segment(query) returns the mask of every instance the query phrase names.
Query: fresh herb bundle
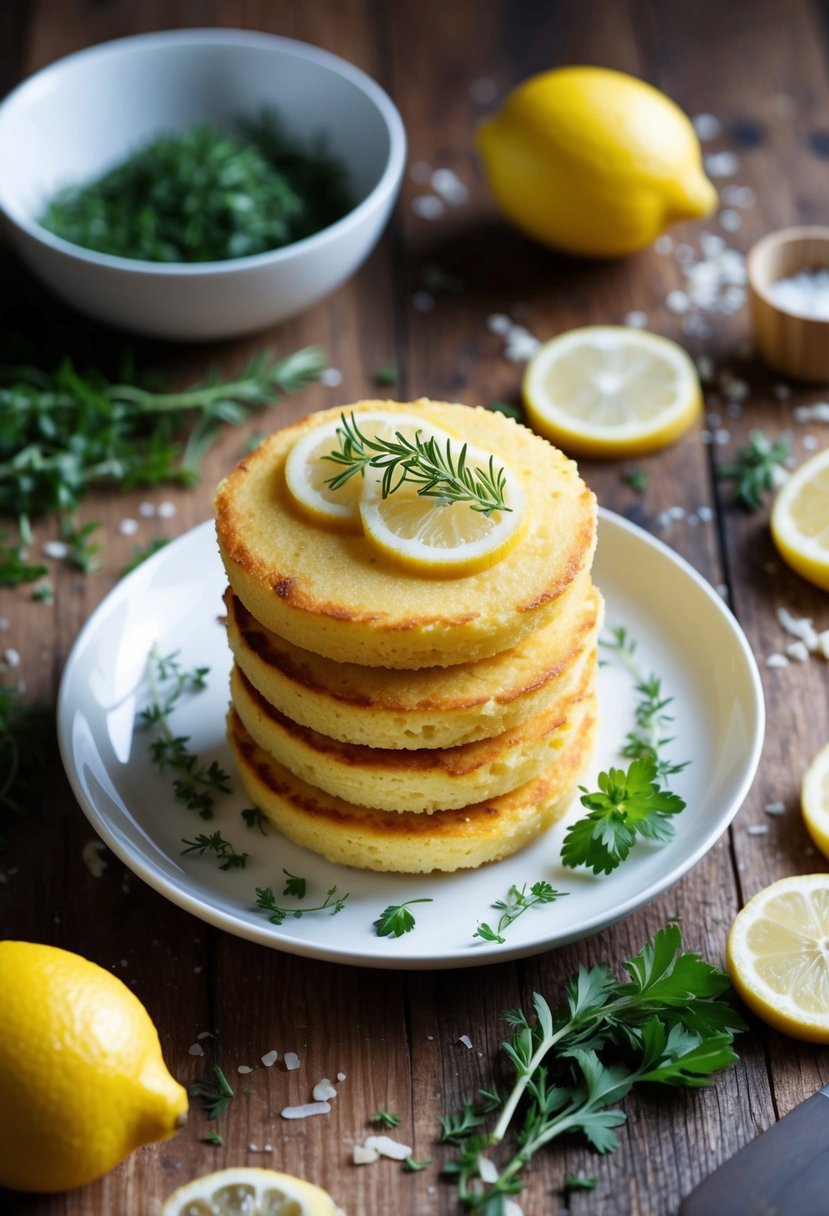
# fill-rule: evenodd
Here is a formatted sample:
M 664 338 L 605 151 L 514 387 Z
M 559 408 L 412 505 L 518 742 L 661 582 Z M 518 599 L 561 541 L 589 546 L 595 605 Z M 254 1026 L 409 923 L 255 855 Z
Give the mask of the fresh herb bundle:
M 51 202 L 39 220 L 45 228 L 71 243 L 109 255 L 164 263 L 217 261 L 245 257 L 276 249 L 312 235 L 343 217 L 355 205 L 347 186 L 345 163 L 328 151 L 321 137 L 306 145 L 290 135 L 275 111 L 239 120 L 234 134 L 200 123 L 181 133 L 163 135 L 137 150 L 95 182 L 63 189 Z
M 111 483 L 125 489 L 166 484 L 195 485 L 201 460 L 224 425 L 245 423 L 250 414 L 318 379 L 327 362 L 317 348 L 309 348 L 275 361 L 262 352 L 234 377 L 224 380 L 214 373 L 185 391 L 174 393 L 153 392 L 134 383 L 113 383 L 95 371 L 82 376 L 67 359 L 52 373 L 28 366 L 0 368 L 0 514 L 18 520 L 19 543 L 0 545 L 0 585 L 14 585 L 40 577 L 45 568 L 27 561 L 24 550 L 31 541 L 30 518 L 58 511 L 69 542 L 76 541 L 73 551 L 91 556 L 88 531 L 74 524 L 73 514 L 91 487 Z
M 717 470 L 718 477 L 735 481 L 731 501 L 753 512 L 761 509 L 768 494 L 774 490 L 780 476 L 785 474 L 785 466 L 792 456 L 791 444 L 783 436 L 771 442 L 759 429 L 750 433 L 748 445 L 739 451 L 734 461 L 724 465 Z
M 515 1079 L 506 1097 L 496 1088 L 483 1090 L 458 1113 L 442 1118 L 443 1139 L 460 1150 L 443 1172 L 456 1181 L 459 1201 L 471 1212 L 501 1213 L 504 1197 L 519 1194 L 523 1185 L 519 1175 L 535 1153 L 563 1133 L 581 1132 L 597 1152 L 608 1153 L 619 1145 L 613 1129 L 625 1122 L 625 1112 L 612 1108 L 637 1084 L 648 1082 L 681 1087 L 706 1086 L 714 1073 L 738 1061 L 732 1038 L 745 1027 L 741 1017 L 721 997 L 730 986 L 727 975 L 692 952 L 682 953 L 680 929 L 670 924 L 623 966 L 630 978 L 619 982 L 607 964 L 583 967 L 565 985 L 565 1005 L 554 1011 L 542 995 L 534 994 L 532 1017 L 519 1010 L 505 1015 L 514 1032 L 501 1047 Z M 511 1136 L 513 1143 L 504 1166 L 494 1170 L 485 1153 Z M 483 1131 L 489 1115 L 498 1117 L 490 1132 Z

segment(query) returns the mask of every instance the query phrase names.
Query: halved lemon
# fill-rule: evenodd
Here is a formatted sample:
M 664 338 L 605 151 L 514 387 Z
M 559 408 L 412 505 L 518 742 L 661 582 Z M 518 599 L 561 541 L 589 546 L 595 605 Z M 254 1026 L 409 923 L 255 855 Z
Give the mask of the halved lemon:
M 824 590 L 829 590 L 829 447 L 808 459 L 796 469 L 777 494 L 771 512 L 771 531 L 776 546 L 782 557 L 798 574 Z
M 829 1043 L 829 874 L 786 877 L 763 889 L 749 901 L 735 919 L 727 940 L 726 965 L 736 991 L 755 1014 L 778 1030 L 797 1038 L 814 1042 Z
M 829 744 L 826 744 L 818 753 L 804 775 L 801 787 L 801 808 L 804 822 L 813 840 L 825 857 L 829 858 Z
M 161 1216 L 272 1216 L 344 1216 L 328 1193 L 315 1185 L 290 1175 L 271 1170 L 249 1167 L 231 1167 L 193 1180 L 175 1191 L 164 1203 Z
M 678 439 L 702 413 L 702 394 L 695 365 L 685 351 L 674 342 L 646 331 L 620 326 L 592 326 L 569 331 L 543 344 L 528 363 L 523 382 L 523 397 L 528 418 L 535 429 L 570 455 L 606 458 L 636 457 L 658 450 Z
M 285 479 L 288 490 L 297 504 L 313 522 L 329 527 L 360 531 L 359 501 L 363 479 L 359 473 L 335 490 L 328 483 L 343 471 L 341 466 L 324 458 L 340 449 L 341 420 L 337 419 L 322 424 L 303 435 L 291 448 L 285 463 Z M 355 414 L 361 432 L 371 438 L 378 435 L 390 439 L 398 432 L 411 439 L 417 431 L 432 433 L 439 429 L 412 415 L 385 413 L 381 411 L 366 411 Z
M 365 479 L 359 505 L 365 536 L 386 555 L 417 572 L 438 576 L 463 576 L 487 569 L 506 556 L 519 541 L 526 522 L 526 498 L 519 478 L 484 451 L 466 448 L 466 468 L 473 473 L 477 468 L 489 475 L 493 469 L 504 469 L 503 500 L 507 509 L 485 513 L 462 501 L 450 502 L 418 493 L 417 482 L 405 482 L 383 499 L 380 479 Z M 459 457 L 462 445 L 455 443 L 455 457 Z

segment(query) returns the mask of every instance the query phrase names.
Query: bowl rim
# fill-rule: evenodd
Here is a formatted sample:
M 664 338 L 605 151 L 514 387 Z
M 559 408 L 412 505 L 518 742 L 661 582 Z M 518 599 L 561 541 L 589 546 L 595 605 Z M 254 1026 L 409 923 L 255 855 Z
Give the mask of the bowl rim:
M 357 66 L 325 49 L 303 41 L 262 31 L 223 27 L 194 27 L 181 29 L 156 31 L 95 43 L 54 60 L 22 80 L 0 102 L 0 123 L 5 119 L 5 112 L 18 104 L 28 91 L 40 89 L 51 74 L 60 72 L 70 63 L 112 55 L 136 46 L 199 45 L 247 46 L 284 51 L 299 59 L 311 61 L 354 84 L 372 102 L 382 119 L 389 138 L 389 153 L 381 175 L 368 194 L 340 219 L 315 233 L 279 248 L 243 257 L 199 262 L 157 262 L 123 257 L 91 250 L 55 235 L 24 213 L 6 204 L 0 175 L 0 212 L 8 222 L 43 247 L 85 266 L 166 278 L 202 278 L 277 266 L 308 250 L 324 247 L 352 228 L 396 190 L 404 170 L 407 153 L 407 137 L 402 118 L 393 100 L 375 80 Z
M 780 314 L 802 323 L 806 322 L 826 326 L 829 322 L 826 318 L 809 317 L 792 311 L 783 306 L 770 295 L 769 289 L 776 280 L 767 280 L 758 275 L 757 268 L 759 259 L 769 250 L 779 246 L 810 240 L 824 240 L 829 248 L 829 225 L 815 224 L 803 224 L 784 227 L 767 233 L 756 241 L 749 249 L 746 260 L 747 274 L 750 288 L 769 308 Z

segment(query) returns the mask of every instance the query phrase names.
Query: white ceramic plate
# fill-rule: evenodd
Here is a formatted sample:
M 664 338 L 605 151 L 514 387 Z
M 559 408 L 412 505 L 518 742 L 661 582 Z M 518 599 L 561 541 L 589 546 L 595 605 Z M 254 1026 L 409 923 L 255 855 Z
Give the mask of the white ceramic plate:
M 743 802 L 758 763 L 764 728 L 764 707 L 757 667 L 734 616 L 707 583 L 670 549 L 619 517 L 602 511 L 594 578 L 606 597 L 608 626 L 624 625 L 636 642 L 641 667 L 662 677 L 664 693 L 673 697 L 675 740 L 666 751 L 671 761 L 692 760 L 672 786 L 687 801 L 672 842 L 659 846 L 639 841 L 628 860 L 608 877 L 563 867 L 558 857 L 566 825 L 583 811 L 576 800 L 567 819 L 517 856 L 472 872 L 418 877 L 376 874 L 334 865 L 273 833 L 266 837 L 244 824 L 239 811 L 249 805 L 238 779 L 209 824 L 174 800 L 169 777 L 158 773 L 147 752 L 147 733 L 135 729 L 136 715 L 146 703 L 145 662 L 154 642 L 164 655 L 177 650 L 183 667 L 209 666 L 208 688 L 177 708 L 172 724 L 198 754 L 234 771 L 224 734 L 230 657 L 220 619 L 225 578 L 209 521 L 170 544 L 122 581 L 92 615 L 75 644 L 63 675 L 58 710 L 61 752 L 75 794 L 98 835 L 137 875 L 181 907 L 225 931 L 286 951 L 327 960 L 387 968 L 455 967 L 501 961 L 546 950 L 594 933 L 646 903 L 675 882 L 713 846 Z M 630 674 L 615 662 L 600 668 L 599 693 L 603 716 L 598 752 L 584 782 L 592 787 L 597 772 L 621 761 L 617 750 L 632 724 L 637 695 Z M 308 915 L 274 926 L 255 907 L 255 888 L 269 886 L 281 894 L 285 869 L 308 880 L 307 905 L 332 887 L 349 896 L 341 913 Z M 506 944 L 491 944 L 473 936 L 479 921 L 497 922 L 493 902 L 506 896 L 510 887 L 544 879 L 568 895 L 552 904 L 530 909 L 506 930 Z M 223 872 L 210 857 L 181 856 L 183 838 L 218 828 L 237 850 L 251 854 L 245 869 Z M 432 901 L 415 906 L 416 928 L 400 938 L 378 937 L 373 923 L 387 905 L 418 898 Z

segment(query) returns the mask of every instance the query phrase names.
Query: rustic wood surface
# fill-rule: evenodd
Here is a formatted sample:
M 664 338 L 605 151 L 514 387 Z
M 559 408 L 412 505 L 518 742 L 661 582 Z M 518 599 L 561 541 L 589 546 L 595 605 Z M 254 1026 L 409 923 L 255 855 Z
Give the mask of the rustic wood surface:
M 618 262 L 593 264 L 554 256 L 507 228 L 494 211 L 473 146 L 474 126 L 520 79 L 555 64 L 593 62 L 637 73 L 668 92 L 687 112 L 715 114 L 723 132 L 705 151 L 734 151 L 740 167 L 716 184 L 753 187 L 754 205 L 732 208 L 742 226 L 727 232 L 716 219 L 673 231 L 674 246 L 716 231 L 742 252 L 766 231 L 795 222 L 827 220 L 829 16 L 818 3 L 610 0 L 447 4 L 444 0 L 259 2 L 252 0 L 41 0 L 1 6 L 0 85 L 4 90 L 51 60 L 86 45 L 135 32 L 197 25 L 249 27 L 299 37 L 339 53 L 372 74 L 397 101 L 409 134 L 410 163 L 452 168 L 470 189 L 470 200 L 430 222 L 417 216 L 411 202 L 424 189 L 408 171 L 399 204 L 380 246 L 356 276 L 323 303 L 270 333 L 210 347 L 133 343 L 139 362 L 184 385 L 214 361 L 230 371 L 264 345 L 284 353 L 317 342 L 343 377 L 339 388 L 313 387 L 280 407 L 279 420 L 378 393 L 373 374 L 384 364 L 396 364 L 400 399 L 424 395 L 473 403 L 518 400 L 521 369 L 486 323 L 492 313 L 509 313 L 540 338 L 592 322 L 620 323 L 634 308 L 647 314 L 649 326 L 747 381 L 751 392 L 737 417 L 713 386 L 707 404 L 731 436 L 722 445 L 706 443 L 699 428 L 659 455 L 635 463 L 647 472 L 647 489 L 639 496 L 621 478 L 628 465 L 581 462 L 601 502 L 657 534 L 727 594 L 761 666 L 769 725 L 759 773 L 731 829 L 680 883 L 635 915 L 584 943 L 518 962 L 454 972 L 384 972 L 325 964 L 266 949 L 212 929 L 167 902 L 110 857 L 103 877 L 93 878 L 80 855 L 91 831 L 58 770 L 50 814 L 23 824 L 0 862 L 0 934 L 76 949 L 127 978 L 153 1014 L 171 1072 L 187 1083 L 201 1070 L 187 1049 L 202 1028 L 218 1034 L 223 1061 L 255 1061 L 269 1043 L 301 1053 L 301 1073 L 256 1069 L 222 1121 L 223 1148 L 203 1142 L 208 1125 L 199 1109 L 175 1140 L 139 1151 L 103 1179 L 79 1192 L 51 1197 L 0 1196 L 0 1212 L 42 1216 L 136 1216 L 157 1211 L 159 1199 L 190 1176 L 232 1163 L 271 1164 L 320 1182 L 353 1215 L 456 1213 L 453 1188 L 439 1177 L 438 1117 L 488 1081 L 503 1028 L 500 1014 L 537 990 L 552 994 L 582 959 L 622 960 L 669 918 L 679 916 L 686 945 L 721 963 L 728 926 L 744 900 L 776 877 L 824 869 L 801 824 L 797 800 L 802 772 L 829 734 L 826 662 L 818 659 L 770 670 L 764 660 L 788 642 L 774 616 L 778 606 L 829 628 L 829 601 L 775 559 L 764 510 L 752 516 L 735 509 L 716 473 L 758 427 L 771 437 L 790 428 L 797 460 L 829 442 L 828 425 L 794 425 L 793 405 L 818 401 L 827 390 L 795 386 L 784 400 L 776 377 L 752 355 L 747 310 L 709 316 L 710 337 L 696 338 L 664 301 L 685 282 L 677 257 L 652 249 Z M 526 1216 L 668 1216 L 699 1179 L 829 1079 L 829 1053 L 797 1043 L 752 1022 L 739 1044 L 741 1062 L 706 1091 L 631 1095 L 619 1151 L 605 1158 L 567 1143 L 538 1154 L 522 1202 Z M 242 450 L 237 433 L 224 436 L 207 461 L 200 489 L 97 496 L 83 505 L 82 520 L 102 519 L 105 567 L 88 578 L 55 566 L 55 605 L 31 604 L 26 591 L 2 591 L 0 651 L 18 650 L 22 663 L 2 679 L 22 678 L 31 699 L 52 699 L 72 642 L 133 551 L 117 525 L 147 497 L 176 503 L 174 519 L 143 522 L 137 541 L 178 534 L 210 516 L 211 488 Z M 75 316 L 43 294 L 10 253 L 2 259 L 3 329 L 33 336 L 44 358 L 66 354 L 114 364 L 128 340 Z M 367 1114 L 380 1107 L 401 1112 L 417 1158 L 435 1162 L 421 1173 L 350 1165 L 350 1147 L 367 1133 Z M 306 1101 L 306 1082 L 333 1071 L 348 1075 L 329 1117 L 286 1124 L 276 1113 L 285 1103 Z M 663 521 L 663 511 L 713 509 L 711 522 Z M 581 1173 L 596 1178 L 595 1190 L 564 1192 L 564 1178 Z M 424 290 L 434 306 L 421 312 L 412 302 Z M 483 1055 L 457 1047 L 467 1033 Z M 780 801 L 786 813 L 774 818 L 763 808 Z M 247 1151 L 268 1142 L 272 1156 Z

